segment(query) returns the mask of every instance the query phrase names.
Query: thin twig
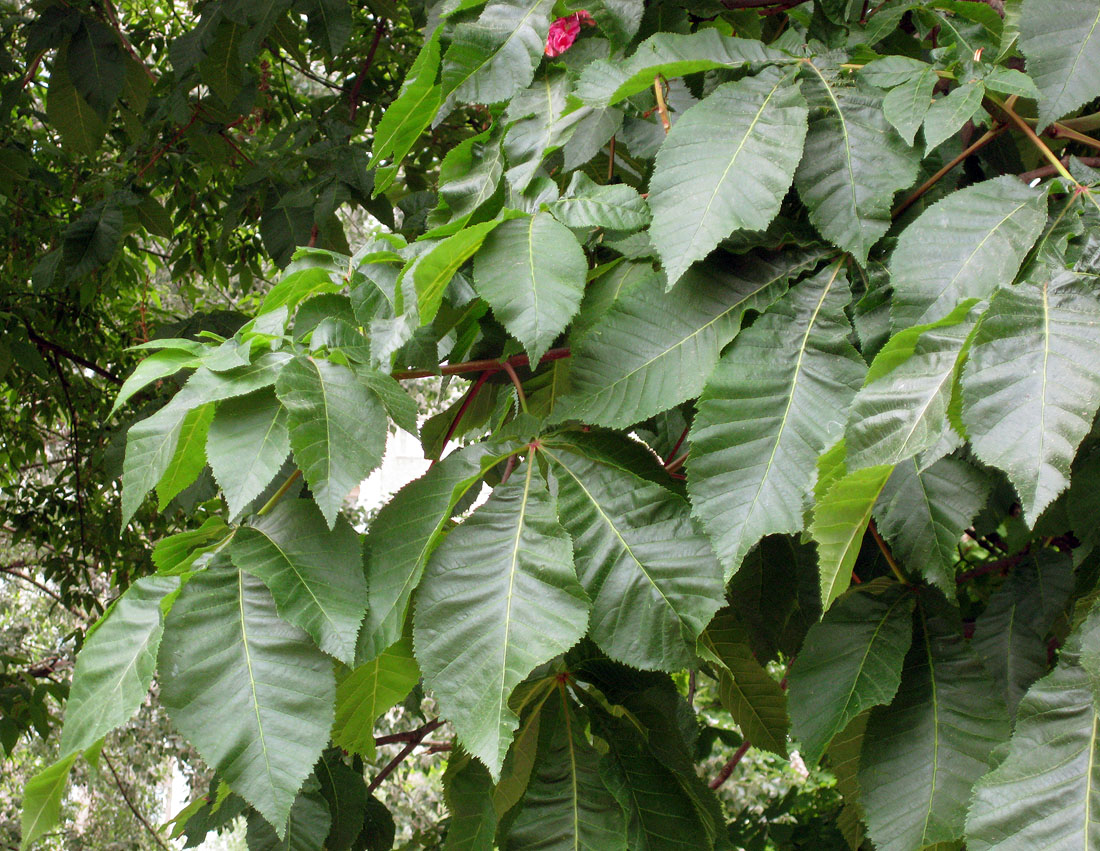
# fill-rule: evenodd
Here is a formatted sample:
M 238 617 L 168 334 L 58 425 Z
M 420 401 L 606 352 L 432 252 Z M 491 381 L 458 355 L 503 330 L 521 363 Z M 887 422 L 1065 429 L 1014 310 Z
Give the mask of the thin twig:
M 710 790 L 715 790 L 722 786 L 731 775 L 733 771 L 739 763 L 751 745 L 749 740 L 745 739 L 741 745 L 730 759 L 723 767 L 719 773 L 709 784 Z
M 671 474 L 678 471 L 685 463 L 690 453 L 690 450 L 684 452 L 676 458 L 664 465 L 665 471 Z
M 349 121 L 354 122 L 356 117 L 362 84 L 368 71 L 372 64 L 379 45 L 386 28 L 387 22 L 385 18 L 379 18 L 375 28 L 375 34 L 371 45 L 350 92 L 349 97 Z
M 1017 177 L 1026 183 L 1030 183 L 1037 179 L 1043 179 L 1057 175 L 1059 172 L 1053 166 L 1047 165 L 1017 175 Z M 1100 167 L 1100 157 L 1078 157 L 1077 159 L 1083 164 L 1095 168 Z M 1068 166 L 1068 157 L 1062 159 L 1064 165 Z
M 442 723 L 437 719 L 413 730 L 407 731 L 375 737 L 374 741 L 376 746 L 381 746 L 398 743 L 407 743 L 411 741 L 419 742 L 431 731 L 438 728 Z
M 664 460 L 664 466 L 670 464 L 677 454 L 688 434 L 690 429 L 690 424 L 685 426 L 685 427 L 680 436 Z
M 1007 129 L 1007 125 L 1000 124 L 987 131 L 980 137 L 935 173 L 892 211 L 892 218 L 897 218 L 914 203 L 926 193 L 948 173 L 972 154 L 986 145 Z
M 1012 108 L 1014 97 L 1002 104 L 988 97 L 984 100 L 991 103 L 1009 119 L 1028 139 L 1032 144 L 1050 163 L 1062 177 L 1071 182 L 1075 186 L 1079 184 L 1057 157 L 1035 132 L 1030 125 L 1015 112 Z
M 878 530 L 874 520 L 870 519 L 868 528 L 871 533 L 884 557 L 898 581 L 905 585 L 909 585 L 909 581 L 901 570 L 893 556 L 888 545 L 882 537 Z
M 483 359 L 451 364 L 443 365 L 436 371 L 428 369 L 396 370 L 391 373 L 392 378 L 403 380 L 431 377 L 438 375 L 451 375 L 491 370 L 495 371 L 503 368 L 503 362 L 499 359 Z M 540 359 L 539 364 L 570 357 L 570 349 L 567 347 L 550 350 Z M 529 366 L 529 358 L 525 353 L 506 359 L 514 367 Z
M 607 143 L 607 182 L 610 183 L 615 176 L 615 134 L 611 133 L 611 141 Z
M 477 380 L 471 387 L 451 423 L 440 446 L 439 457 L 431 462 L 430 466 L 434 466 L 443 457 L 443 453 L 447 445 L 455 433 L 459 424 L 478 392 L 488 379 L 496 370 L 488 367 L 482 373 Z
M 41 349 L 45 349 L 63 357 L 68 360 L 95 373 L 117 385 L 121 385 L 123 380 L 109 371 L 53 342 L 45 339 L 32 329 L 27 327 L 28 337 Z
M 1060 124 L 1056 123 L 1047 128 L 1044 135 L 1054 138 L 1058 138 L 1069 139 L 1096 149 L 1100 149 L 1100 141 L 1078 131 Z
M 156 151 L 150 159 L 137 173 L 134 178 L 135 182 L 141 178 L 148 169 L 158 161 L 160 157 L 170 149 L 195 122 L 198 118 L 201 111 L 200 107 L 196 105 L 188 122 L 177 130 L 171 141 L 167 143 Z
M 374 792 L 381 784 L 419 744 L 428 734 L 444 724 L 441 719 L 437 719 L 424 725 L 414 732 L 420 734 L 414 739 L 410 739 L 402 749 L 379 773 L 371 782 L 368 787 L 368 795 Z
M 659 74 L 654 77 L 654 89 L 657 105 L 658 112 L 663 129 L 666 135 L 670 132 L 671 124 L 670 118 L 664 95 L 662 78 Z
M 158 846 L 165 851 L 171 851 L 165 843 L 159 834 L 145 817 L 137 808 L 130 797 L 112 762 L 105 752 L 101 752 L 101 757 L 107 765 L 112 775 L 122 797 L 131 811 L 152 837 Z
M 32 585 L 45 594 L 57 602 L 78 617 L 82 617 L 79 613 L 75 612 L 68 607 L 62 597 L 47 586 L 29 575 L 11 566 L 0 566 L 0 574 L 8 575 L 24 581 Z

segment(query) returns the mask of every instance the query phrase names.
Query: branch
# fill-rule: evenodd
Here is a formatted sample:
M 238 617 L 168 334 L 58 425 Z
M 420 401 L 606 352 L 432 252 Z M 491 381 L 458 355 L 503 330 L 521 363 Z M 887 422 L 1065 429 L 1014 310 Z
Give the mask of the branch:
M 1002 124 L 987 131 L 974 142 L 934 174 L 892 211 L 892 218 L 897 218 L 914 203 L 927 192 L 947 174 L 968 157 L 987 144 L 1007 129 L 1007 125 Z
M 749 740 L 745 739 L 741 745 L 731 758 L 723 767 L 719 773 L 709 784 L 710 790 L 716 790 L 725 783 L 741 760 L 751 745 Z
M 475 372 L 483 372 L 487 370 L 496 371 L 504 368 L 502 360 L 498 358 L 475 360 L 454 364 L 442 365 L 437 372 L 429 369 L 396 370 L 391 373 L 393 378 L 403 380 L 430 377 L 437 375 L 451 375 Z M 569 357 L 571 350 L 567 347 L 549 350 L 540 360 L 539 364 Z M 507 359 L 507 363 L 514 367 L 529 366 L 529 357 L 525 354 L 520 354 Z
M 42 337 L 29 327 L 27 327 L 28 337 L 41 349 L 45 349 L 58 355 L 80 366 L 88 369 L 117 385 L 121 385 L 123 380 L 109 371 L 55 343 L 49 341 Z
M 722 5 L 729 10 L 754 9 L 772 7 L 780 7 L 774 11 L 780 11 L 800 5 L 807 0 L 721 0 Z
M 1018 177 L 1027 184 L 1037 179 L 1043 179 L 1057 175 L 1059 172 L 1052 165 L 1047 165 L 1019 174 Z M 1100 157 L 1078 157 L 1077 159 L 1085 165 L 1091 167 L 1096 168 L 1100 167 Z M 1068 166 L 1068 157 L 1062 160 L 1063 164 Z
M 410 739 L 405 746 L 379 773 L 372 781 L 368 787 L 368 795 L 373 793 L 381 784 L 420 743 L 426 736 L 444 723 L 441 719 L 436 719 L 413 731 L 415 737 Z
M 112 775 L 122 797 L 129 808 L 134 815 L 152 837 L 158 847 L 166 851 L 171 851 L 161 837 L 146 818 L 137 808 L 131 799 L 114 766 L 105 751 L 100 754 L 107 765 Z
M 434 459 L 429 466 L 433 466 L 443 457 L 443 453 L 448 443 L 454 435 L 461 420 L 472 403 L 478 392 L 495 370 L 491 369 L 486 369 L 471 387 L 448 428 L 440 448 L 439 458 Z
M 375 30 L 374 38 L 364 61 L 356 78 L 349 96 L 349 121 L 354 122 L 356 117 L 361 89 L 364 79 L 374 60 L 376 52 L 386 28 L 387 22 L 385 18 L 379 18 Z
M 17 563 L 14 565 L 0 566 L 0 573 L 14 577 L 24 581 L 32 585 L 70 611 L 61 596 L 52 590 L 47 586 L 28 574 L 16 569 L 23 563 Z

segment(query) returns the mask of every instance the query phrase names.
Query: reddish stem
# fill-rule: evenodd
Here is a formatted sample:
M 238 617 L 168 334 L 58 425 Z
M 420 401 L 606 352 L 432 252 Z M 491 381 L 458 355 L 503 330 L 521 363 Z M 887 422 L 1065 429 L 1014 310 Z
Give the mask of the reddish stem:
M 455 364 L 442 365 L 438 371 L 427 369 L 405 370 L 396 370 L 391 373 L 392 377 L 401 380 L 430 377 L 437 375 L 451 375 L 489 370 L 495 371 L 503 369 L 503 362 L 498 358 L 467 361 Z M 571 349 L 564 347 L 548 351 L 540 360 L 540 364 L 569 357 Z M 525 353 L 508 358 L 506 362 L 515 367 L 529 366 L 529 358 Z
M 455 433 L 459 424 L 478 392 L 492 374 L 498 370 L 495 369 L 485 369 L 477 380 L 471 387 L 451 423 L 440 447 L 439 457 L 431 462 L 430 466 L 434 466 L 443 457 L 443 453 L 448 443 Z
M 723 767 L 719 773 L 709 784 L 710 789 L 715 790 L 722 786 L 731 775 L 733 771 L 739 763 L 751 745 L 750 741 L 746 739 L 730 759 Z

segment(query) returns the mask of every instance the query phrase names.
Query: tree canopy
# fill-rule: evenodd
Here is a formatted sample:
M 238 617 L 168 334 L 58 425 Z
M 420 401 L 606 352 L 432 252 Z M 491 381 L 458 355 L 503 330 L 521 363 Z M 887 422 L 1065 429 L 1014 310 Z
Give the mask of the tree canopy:
M 11 543 L 40 553 L 32 573 L 6 566 L 88 620 L 68 691 L 28 688 L 26 671 L 3 670 L 18 688 L 0 720 L 4 749 L 65 702 L 56 762 L 27 784 L 21 841 L 27 849 L 54 826 L 72 767 L 98 764 L 104 740 L 153 695 L 215 778 L 168 829 L 194 842 L 243 813 L 251 849 L 343 850 L 392 848 L 395 823 L 377 795 L 396 767 L 434 732 L 447 737 L 445 848 L 642 850 L 794 847 L 916 849 L 1100 848 L 1100 535 L 1100 199 L 1100 6 L 1093 0 L 442 0 L 434 4 L 319 0 L 143 4 L 42 0 L 0 18 L 0 201 L 8 250 L 0 291 L 4 529 Z M 780 839 L 732 817 L 715 794 L 751 747 L 829 770 L 843 804 Z M 362 522 L 348 513 L 347 495 L 380 464 L 393 427 L 417 434 L 433 466 Z M 374 733 L 387 710 L 428 696 L 435 711 L 395 738 Z M 443 411 L 425 412 L 415 384 L 431 377 L 460 392 Z M 716 777 L 698 770 L 719 739 L 733 750 Z M 402 749 L 367 780 L 363 761 L 396 742 Z

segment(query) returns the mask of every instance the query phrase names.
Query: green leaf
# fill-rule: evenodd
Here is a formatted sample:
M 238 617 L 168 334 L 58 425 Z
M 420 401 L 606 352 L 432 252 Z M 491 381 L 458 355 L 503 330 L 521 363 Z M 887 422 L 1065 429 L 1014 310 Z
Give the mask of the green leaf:
M 1073 588 L 1072 562 L 1068 556 L 1051 550 L 1040 550 L 1014 566 L 1004 583 L 991 596 L 984 612 L 976 621 L 972 643 L 1004 697 L 1010 713 L 1015 713 L 1022 697 L 1032 684 L 1046 673 L 1049 665 L 1046 636 L 1058 615 L 1064 612 L 1068 597 Z
M 985 299 L 998 287 L 1010 283 L 1046 221 L 1045 191 L 1030 188 L 1010 175 L 976 184 L 955 192 L 935 203 L 902 232 L 890 261 L 891 280 L 894 291 L 891 312 L 894 327 L 900 329 L 941 319 L 967 298 Z
M 244 70 L 240 55 L 240 46 L 246 31 L 245 27 L 224 17 L 219 24 L 205 55 L 199 63 L 199 70 L 203 81 L 218 98 L 226 105 L 230 105 L 241 91 L 244 74 Z
M 416 655 L 424 674 L 425 684 L 434 691 L 442 715 L 453 723 L 463 745 L 498 777 L 519 719 L 507 705 L 511 692 L 535 667 L 568 650 L 587 630 L 589 602 L 575 575 L 570 540 L 556 519 L 554 500 L 532 462 L 505 483 L 497 486 L 489 499 L 447 537 L 431 557 L 418 591 L 414 628 Z
M 34 775 L 27 783 L 23 793 L 20 850 L 26 851 L 41 837 L 52 830 L 59 823 L 62 798 L 67 784 L 70 771 L 79 754 L 74 753 L 61 759 Z
M 764 230 L 776 215 L 801 159 L 808 112 L 794 72 L 767 67 L 756 76 L 719 86 L 701 102 L 687 110 L 674 125 L 658 152 L 648 200 L 654 219 L 649 233 L 667 273 L 669 284 L 675 284 L 691 264 L 706 257 L 723 239 L 738 229 Z
M 67 50 L 63 48 L 58 54 L 51 68 L 46 101 L 46 114 L 50 122 L 57 130 L 65 146 L 80 154 L 93 155 L 107 132 L 107 124 L 77 90 L 67 68 L 66 56 Z
M 1082 637 L 1093 638 L 1098 628 L 1095 611 L 1061 651 L 1058 666 L 1029 690 L 1020 703 L 1016 727 L 1005 760 L 977 783 L 966 824 L 967 848 L 976 851 L 1013 851 L 1034 848 L 1094 849 L 1100 846 L 1100 824 L 1096 821 L 1100 806 L 1100 724 L 1089 676 L 1080 664 Z
M 693 529 L 687 503 L 677 495 L 618 466 L 591 443 L 562 444 L 548 441 L 543 449 L 558 487 L 558 512 L 561 523 L 573 538 L 578 577 L 592 601 L 589 636 L 613 659 L 643 670 L 676 671 L 693 664 L 696 639 L 723 602 L 721 571 L 707 540 Z M 633 613 L 629 619 L 622 618 L 624 610 Z
M 737 337 L 712 375 L 698 403 L 698 413 L 692 427 L 688 474 L 694 515 L 702 522 L 729 577 L 735 573 L 746 553 L 766 534 L 799 532 L 803 526 L 802 502 L 813 486 L 818 456 L 839 437 L 846 412 L 865 374 L 864 361 L 848 340 L 851 328 L 844 311 L 852 296 L 840 264 L 834 264 L 791 290 Z
M 458 746 L 452 753 L 443 777 L 444 797 L 450 814 L 450 818 L 444 851 L 495 851 L 494 837 L 498 820 L 492 797 L 493 781 L 485 767 Z
M 500 225 L 500 221 L 490 221 L 467 227 L 443 240 L 420 257 L 413 268 L 413 279 L 417 295 L 418 309 L 421 324 L 427 324 L 435 318 L 441 304 L 445 290 L 457 271 L 479 250 L 489 234 Z
M 246 838 L 249 851 L 317 851 L 322 848 L 331 828 L 331 817 L 327 802 L 318 790 L 296 796 L 283 832 L 279 833 L 258 813 L 251 813 L 248 819 Z
M 315 767 L 315 774 L 320 784 L 320 791 L 327 803 L 332 824 L 324 844 L 325 851 L 343 851 L 350 849 L 363 830 L 370 799 L 363 773 L 348 766 L 337 749 L 329 749 Z
M 203 368 L 198 369 L 171 401 L 154 415 L 133 425 L 128 432 L 122 479 L 122 526 L 126 525 L 136 511 L 147 492 L 161 480 L 173 459 L 184 421 L 191 410 L 207 403 L 245 394 L 272 384 L 290 357 L 284 353 L 269 353 L 259 357 L 254 364 L 219 373 Z
M 893 198 L 897 191 L 910 185 L 917 176 L 919 156 L 906 144 L 884 116 L 882 96 L 872 89 L 841 85 L 809 62 L 810 73 L 805 76 L 804 92 L 811 109 L 804 155 L 795 177 L 795 185 L 802 200 L 809 209 L 811 221 L 824 237 L 865 263 L 870 250 L 890 227 Z
M 932 94 L 938 78 L 932 67 L 924 67 L 918 74 L 893 88 L 883 98 L 882 107 L 883 113 L 887 120 L 898 132 L 908 145 L 913 146 L 916 133 L 921 126 L 932 105 Z M 905 57 L 889 57 L 900 59 Z M 887 60 L 876 60 L 880 62 Z
M 849 585 L 854 564 L 862 544 L 863 536 L 871 518 L 872 510 L 884 488 L 893 468 L 889 465 L 879 465 L 848 473 L 836 479 L 818 499 L 814 509 L 810 532 L 818 547 L 822 604 L 823 610 L 828 610 L 831 604 Z
M 290 443 L 295 460 L 310 487 L 314 499 L 331 529 L 346 497 L 381 462 L 386 442 L 387 418 L 378 399 L 350 368 L 322 359 L 298 357 L 283 370 L 276 384 L 276 393 L 288 412 Z
M 475 23 L 461 23 L 455 27 L 450 45 L 443 59 L 442 86 L 446 98 L 442 112 L 447 113 L 459 103 L 495 104 L 509 99 L 517 90 L 525 88 L 531 83 L 536 68 L 542 57 L 550 24 L 552 0 L 498 0 L 489 4 Z
M 371 166 L 375 165 L 381 160 L 389 160 L 388 168 L 377 171 L 373 191 L 375 197 L 387 189 L 397 175 L 400 164 L 432 120 L 438 110 L 442 98 L 441 89 L 435 84 L 440 62 L 440 30 L 437 30 L 425 43 L 412 66 L 406 75 L 398 96 L 393 100 L 374 129 Z
M 446 227 L 458 230 L 465 226 L 477 212 L 495 196 L 504 172 L 505 161 L 501 141 L 500 123 L 487 130 L 452 147 L 440 164 L 438 189 L 440 205 L 432 214 L 446 212 L 449 216 Z M 431 233 L 440 232 L 442 228 L 436 228 Z
M 817 762 L 833 740 L 864 710 L 891 702 L 899 686 L 904 658 L 911 642 L 914 596 L 900 584 L 878 581 L 854 589 L 840 599 L 826 614 L 823 620 L 811 627 L 788 675 L 791 734 L 801 745 L 800 752 L 810 765 Z
M 125 73 L 125 55 L 115 33 L 105 24 L 89 18 L 82 18 L 81 23 L 68 45 L 66 60 L 68 74 L 78 92 L 105 122 L 108 118 L 109 112 L 123 89 Z
M 474 258 L 474 284 L 478 294 L 489 303 L 497 319 L 525 348 L 533 365 L 537 363 L 576 312 L 583 296 L 587 264 L 584 254 L 571 231 L 547 213 L 539 213 L 531 217 L 514 219 L 498 225 L 486 238 Z
M 335 720 L 332 732 L 333 744 L 348 751 L 360 754 L 370 761 L 375 755 L 373 727 L 378 718 L 406 697 L 420 679 L 420 671 L 413 656 L 411 638 L 404 637 L 371 661 L 358 667 L 339 683 L 336 692 Z
M 152 576 L 137 580 L 113 605 L 86 642 L 77 658 L 61 738 L 61 752 L 63 756 L 87 750 L 108 733 L 127 722 L 145 699 L 152 679 L 158 649 L 163 631 L 164 610 L 181 584 L 179 578 Z
M 261 579 L 272 592 L 280 617 L 306 631 L 323 651 L 349 664 L 354 660 L 357 634 L 366 609 L 367 586 L 362 569 L 361 540 L 346 519 L 340 517 L 331 531 L 311 500 L 283 498 L 269 513 L 238 529 L 228 550 L 236 567 Z
M 562 199 L 548 205 L 548 210 L 561 222 L 569 228 L 583 228 L 600 227 L 612 230 L 630 231 L 644 228 L 650 221 L 649 208 L 636 190 L 625 184 L 600 185 L 593 182 L 584 172 L 575 171 Z
M 1020 48 L 1026 57 L 1028 72 L 1040 93 L 1038 131 L 1045 129 L 1050 123 L 1095 98 L 1100 86 L 1100 9 L 1087 0 L 1024 0 L 1019 19 L 1020 35 Z
M 755 746 L 782 756 L 787 756 L 787 730 L 789 726 L 786 695 L 780 686 L 757 661 L 748 642 L 748 634 L 731 610 L 727 609 L 719 613 L 707 628 L 700 641 L 701 648 L 712 663 L 717 663 L 719 701 L 731 715 L 745 737 Z
M 1100 362 L 1096 354 L 1096 328 L 1100 318 L 1100 306 L 1090 281 L 1071 272 L 1047 272 L 1013 287 L 999 291 L 981 320 L 962 377 L 962 415 L 975 453 L 983 462 L 1006 471 L 1018 494 L 1029 526 L 1069 483 L 1070 465 L 1078 445 L 1089 431 L 1100 402 Z
M 159 657 L 160 697 L 175 727 L 191 742 L 207 764 L 237 793 L 254 806 L 285 837 L 287 820 L 296 795 L 327 743 L 333 715 L 334 687 L 331 659 L 316 649 L 304 631 L 279 619 L 272 595 L 259 579 L 229 567 L 213 567 L 192 577 L 180 595 L 166 621 Z
M 400 384 L 388 374 L 378 370 L 361 367 L 357 371 L 358 376 L 378 397 L 396 426 L 415 436 L 419 433 L 418 424 L 419 408 L 416 401 L 404 390 Z
M 701 264 L 687 273 L 672 292 L 666 292 L 664 281 L 654 275 L 622 293 L 606 314 L 586 334 L 573 352 L 571 374 L 572 390 L 555 413 L 555 420 L 577 419 L 611 427 L 624 427 L 645 419 L 697 395 L 717 363 L 720 351 L 737 335 L 746 310 L 762 311 L 785 292 L 788 280 L 814 265 L 821 255 L 796 250 L 764 259 L 750 254 L 724 263 Z
M 893 555 L 903 568 L 922 575 L 951 598 L 955 593 L 955 565 L 959 560 L 958 546 L 963 533 L 983 506 L 989 490 L 989 478 L 960 458 L 941 458 L 925 470 L 916 458 L 911 458 L 899 463 L 892 472 L 874 509 L 878 530 L 889 543 Z
M 667 79 L 715 69 L 733 70 L 763 66 L 769 63 L 791 63 L 791 56 L 765 46 L 760 41 L 722 35 L 717 28 L 707 28 L 691 34 L 659 32 L 644 40 L 626 61 L 596 60 L 586 65 L 576 85 L 575 94 L 583 103 L 600 108 L 610 106 L 653 86 L 654 77 L 661 76 Z
M 366 543 L 369 593 L 368 614 L 362 632 L 360 660 L 367 661 L 374 658 L 401 638 L 409 597 L 419 582 L 428 557 L 439 543 L 444 527 L 458 502 L 480 481 L 486 470 L 507 456 L 509 452 L 485 443 L 477 443 L 451 453 L 431 468 L 425 475 L 402 488 L 379 512 L 370 527 Z
M 320 41 L 327 53 L 334 58 L 340 55 L 349 41 L 353 31 L 353 19 L 350 5 L 343 0 L 318 0 L 313 5 L 308 21 L 310 37 L 315 41 Z
M 157 484 L 158 506 L 162 512 L 173 498 L 193 483 L 207 464 L 205 446 L 209 428 L 215 413 L 215 405 L 210 402 L 188 411 L 181 423 L 173 455 L 161 479 Z
M 176 575 L 184 573 L 191 567 L 197 557 L 225 539 L 230 529 L 219 515 L 207 518 L 198 529 L 176 533 L 157 542 L 152 553 L 152 561 L 157 568 L 157 572 L 163 575 Z
M 564 72 L 548 72 L 537 75 L 530 87 L 517 93 L 509 102 L 504 117 L 510 124 L 503 140 L 503 149 L 509 165 L 507 178 L 511 188 L 518 192 L 526 191 L 544 159 L 563 144 L 577 123 L 589 115 L 590 107 L 566 111 L 566 100 L 572 85 L 570 75 Z
M 542 713 L 537 762 L 517 816 L 512 823 L 502 848 L 511 851 L 536 848 L 548 851 L 626 851 L 626 828 L 623 811 L 602 780 L 598 768 L 600 757 L 584 734 L 584 719 L 569 704 L 560 685 Z
M 568 0 L 569 9 L 584 9 L 589 12 L 603 31 L 614 44 L 623 45 L 631 41 L 637 33 L 643 16 L 644 6 L 634 0 Z
M 880 350 L 867 373 L 867 381 L 852 403 L 845 434 L 847 452 L 846 461 L 849 470 L 880 464 L 895 464 L 937 445 L 948 428 L 947 412 L 963 349 L 975 322 L 970 313 L 971 303 L 966 302 L 939 322 L 905 329 L 894 336 Z
M 1006 740 L 1011 729 L 1003 703 L 996 696 L 993 684 L 973 651 L 967 645 L 952 609 L 928 612 L 928 600 L 919 601 L 916 635 L 906 659 L 898 694 L 889 707 L 879 707 L 871 712 L 860 760 L 859 781 L 869 834 L 878 851 L 907 851 L 940 842 L 950 842 L 961 837 L 972 786 L 992 765 L 991 750 Z
M 173 375 L 181 369 L 197 367 L 200 360 L 188 352 L 177 349 L 163 349 L 142 360 L 120 388 L 109 415 L 111 417 L 136 393 L 153 382 Z
M 224 493 L 230 517 L 236 517 L 264 490 L 281 468 L 290 451 L 286 412 L 273 391 L 267 388 L 247 396 L 225 401 L 219 405 L 207 436 L 206 453 L 215 479 Z
M 982 100 L 985 94 L 985 87 L 982 83 L 970 82 L 961 85 L 950 92 L 946 97 L 936 100 L 931 106 L 924 121 L 924 134 L 927 154 L 961 129 L 964 124 L 982 110 Z

